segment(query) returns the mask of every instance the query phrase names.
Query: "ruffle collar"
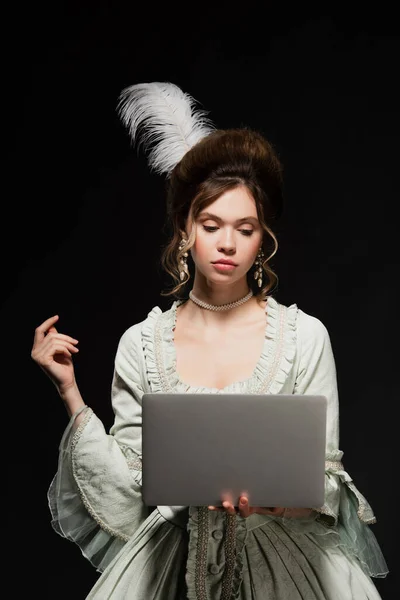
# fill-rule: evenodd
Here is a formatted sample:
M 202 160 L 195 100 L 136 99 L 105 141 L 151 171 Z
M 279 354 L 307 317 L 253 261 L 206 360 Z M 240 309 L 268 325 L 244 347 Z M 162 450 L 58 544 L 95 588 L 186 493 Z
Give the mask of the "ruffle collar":
M 157 393 L 171 392 L 176 393 L 268 393 L 275 394 L 280 392 L 292 368 L 296 352 L 296 324 L 298 309 L 296 304 L 287 307 L 277 302 L 271 295 L 267 300 L 265 309 L 266 317 L 265 339 L 262 352 L 252 374 L 248 379 L 233 382 L 223 388 L 217 388 L 191 385 L 181 380 L 176 370 L 176 350 L 174 340 L 174 333 L 177 317 L 177 308 L 184 301 L 175 299 L 170 309 L 164 312 L 157 306 L 150 311 L 142 326 L 142 338 L 148 381 L 152 392 Z

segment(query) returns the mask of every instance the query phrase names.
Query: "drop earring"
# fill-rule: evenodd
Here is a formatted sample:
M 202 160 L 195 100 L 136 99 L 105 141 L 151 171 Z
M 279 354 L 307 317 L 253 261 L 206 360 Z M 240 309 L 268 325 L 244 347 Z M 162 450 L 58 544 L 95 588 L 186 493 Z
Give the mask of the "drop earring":
M 181 283 L 185 278 L 185 274 L 189 279 L 189 271 L 187 263 L 188 252 L 186 250 L 182 255 L 179 260 L 179 264 L 178 266 L 180 277 Z M 180 254 L 187 243 L 186 239 L 182 238 L 182 240 L 179 245 L 179 252 Z
M 256 281 L 257 279 L 258 287 L 262 288 L 263 267 L 264 257 L 264 253 L 262 247 L 260 247 L 259 251 L 256 258 L 255 263 L 256 269 L 254 273 L 254 278 Z

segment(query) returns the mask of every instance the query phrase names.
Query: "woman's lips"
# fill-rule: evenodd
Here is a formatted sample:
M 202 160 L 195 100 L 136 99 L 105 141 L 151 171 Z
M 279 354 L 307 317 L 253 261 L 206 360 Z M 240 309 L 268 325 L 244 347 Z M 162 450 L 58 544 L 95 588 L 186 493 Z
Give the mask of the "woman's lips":
M 217 263 L 213 263 L 213 265 L 217 270 L 222 271 L 231 271 L 235 269 L 236 267 L 236 265 L 231 264 Z

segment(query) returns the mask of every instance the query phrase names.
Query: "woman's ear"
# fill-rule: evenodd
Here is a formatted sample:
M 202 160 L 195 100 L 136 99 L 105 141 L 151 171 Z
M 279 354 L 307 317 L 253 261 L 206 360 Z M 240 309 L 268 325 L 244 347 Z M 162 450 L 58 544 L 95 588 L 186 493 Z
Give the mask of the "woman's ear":
M 181 236 L 188 240 L 189 240 L 190 237 L 193 231 L 193 225 L 191 219 L 188 217 L 185 222 L 185 231 L 180 230 L 180 232 Z

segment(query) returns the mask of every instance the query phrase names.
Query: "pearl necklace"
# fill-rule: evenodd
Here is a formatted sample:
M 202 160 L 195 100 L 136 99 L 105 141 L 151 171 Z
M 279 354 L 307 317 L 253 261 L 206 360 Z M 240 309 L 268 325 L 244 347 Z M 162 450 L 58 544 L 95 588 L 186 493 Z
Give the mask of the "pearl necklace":
M 240 305 L 249 300 L 253 295 L 253 293 L 251 289 L 244 297 L 238 300 L 233 302 L 220 305 L 214 305 L 204 302 L 200 300 L 194 296 L 192 291 L 189 292 L 189 296 L 192 301 L 196 304 L 205 309 L 216 311 L 223 311 L 231 309 Z

